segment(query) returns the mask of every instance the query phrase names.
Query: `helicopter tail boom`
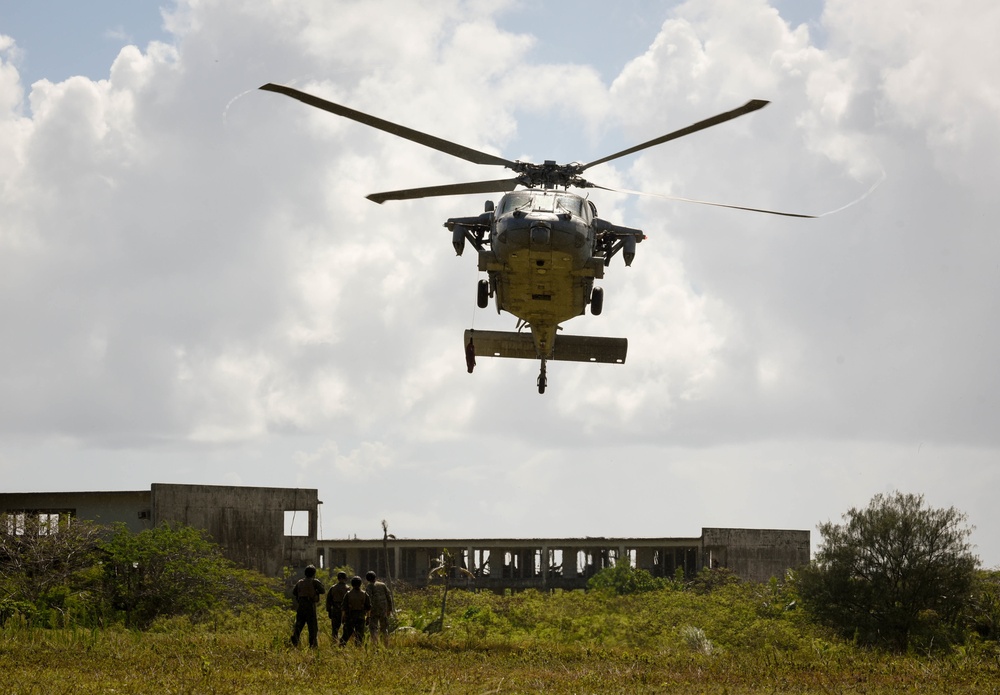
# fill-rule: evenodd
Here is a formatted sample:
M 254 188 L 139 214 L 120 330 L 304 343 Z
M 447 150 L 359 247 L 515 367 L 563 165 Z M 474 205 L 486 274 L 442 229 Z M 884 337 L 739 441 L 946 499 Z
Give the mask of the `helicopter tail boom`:
M 598 363 L 621 364 L 625 362 L 627 350 L 627 338 L 617 338 L 569 335 L 556 336 L 552 355 L 539 355 L 536 350 L 532 336 L 526 333 L 495 331 L 466 330 L 464 336 L 465 345 L 473 343 L 476 356 L 500 357 L 526 359 L 543 359 Z

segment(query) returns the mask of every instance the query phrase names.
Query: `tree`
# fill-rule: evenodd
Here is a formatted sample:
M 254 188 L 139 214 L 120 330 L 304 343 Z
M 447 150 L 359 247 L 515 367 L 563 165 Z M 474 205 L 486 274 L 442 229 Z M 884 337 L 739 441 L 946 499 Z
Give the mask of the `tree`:
M 96 561 L 97 544 L 106 527 L 60 514 L 17 513 L 13 514 L 0 514 L 0 624 L 15 605 L 20 611 L 44 618 L 49 611 L 64 615 L 72 602 L 80 606 L 92 585 L 93 573 L 89 571 Z
M 865 509 L 851 508 L 843 517 L 845 524 L 823 523 L 818 527 L 823 539 L 812 563 L 798 573 L 799 592 L 806 607 L 816 618 L 862 643 L 903 651 L 912 646 L 931 646 L 958 638 L 962 613 L 973 589 L 978 560 L 971 552 L 966 516 L 953 508 L 937 509 L 926 507 L 923 496 L 896 492 L 888 496 L 876 495 Z
M 426 632 L 438 632 L 443 630 L 446 611 L 447 598 L 452 576 L 457 573 L 474 580 L 476 576 L 466 568 L 457 563 L 453 554 L 447 549 L 443 549 L 441 555 L 433 560 L 433 564 L 428 575 L 428 580 L 442 579 L 444 584 L 440 617 L 425 628 Z
M 133 534 L 123 524 L 115 525 L 112 535 L 100 545 L 106 557 L 103 563 L 103 586 L 106 599 L 114 609 L 124 612 L 126 625 L 144 628 L 159 616 L 184 615 L 199 618 L 218 608 L 235 608 L 255 603 L 267 603 L 276 599 L 261 575 L 238 567 L 222 555 L 221 548 L 211 540 L 205 532 L 188 526 L 165 524 Z
M 389 539 L 395 540 L 396 537 L 388 532 L 388 523 L 384 518 L 381 522 L 383 533 L 383 554 L 385 565 L 385 578 L 390 590 L 392 589 L 392 579 L 391 574 L 388 547 L 388 543 Z

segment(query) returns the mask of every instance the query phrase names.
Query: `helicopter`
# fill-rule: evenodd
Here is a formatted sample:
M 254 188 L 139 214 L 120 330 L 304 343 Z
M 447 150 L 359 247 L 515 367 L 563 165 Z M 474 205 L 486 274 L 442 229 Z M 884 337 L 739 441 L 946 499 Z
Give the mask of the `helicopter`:
M 705 129 L 761 109 L 770 102 L 759 99 L 637 145 L 587 163 L 559 164 L 549 159 L 540 164 L 513 160 L 486 153 L 343 106 L 291 87 L 269 83 L 259 89 L 278 93 L 331 113 L 476 164 L 506 167 L 517 175 L 501 179 L 421 187 L 369 194 L 367 198 L 378 204 L 388 201 L 471 194 L 504 193 L 498 203 L 487 200 L 480 215 L 449 218 L 443 225 L 452 233 L 452 245 L 459 257 L 469 243 L 478 254 L 478 268 L 488 276 L 477 283 L 477 306 L 487 308 L 492 297 L 498 314 L 505 311 L 517 318 L 515 332 L 466 329 L 464 339 L 467 370 L 472 373 L 478 357 L 486 356 L 540 360 L 540 370 L 536 383 L 541 395 L 547 388 L 547 364 L 550 360 L 625 364 L 628 339 L 560 334 L 563 322 L 585 313 L 589 305 L 592 316 L 602 314 L 604 301 L 603 288 L 595 285 L 618 252 L 629 267 L 635 258 L 637 245 L 647 237 L 642 230 L 616 225 L 600 217 L 594 202 L 568 189 L 575 188 L 626 192 L 592 183 L 580 176 L 587 169 Z M 815 216 L 666 196 L 660 196 L 688 202 L 789 217 L 810 218 Z

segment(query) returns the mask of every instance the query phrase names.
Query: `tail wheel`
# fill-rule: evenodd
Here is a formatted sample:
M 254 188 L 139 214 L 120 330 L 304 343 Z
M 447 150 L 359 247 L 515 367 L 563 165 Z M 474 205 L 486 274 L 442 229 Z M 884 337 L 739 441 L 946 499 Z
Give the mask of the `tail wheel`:
M 538 377 L 537 382 L 538 390 L 539 394 L 544 394 L 547 385 L 546 366 L 546 362 L 543 358 L 541 361 L 541 366 L 540 373 Z
M 477 296 L 477 304 L 479 308 L 485 308 L 488 306 L 489 298 L 489 284 L 488 280 L 483 279 L 478 281 Z
M 603 301 L 604 295 L 603 288 L 595 287 L 592 292 L 591 299 L 591 314 L 596 316 L 601 314 L 603 309 Z

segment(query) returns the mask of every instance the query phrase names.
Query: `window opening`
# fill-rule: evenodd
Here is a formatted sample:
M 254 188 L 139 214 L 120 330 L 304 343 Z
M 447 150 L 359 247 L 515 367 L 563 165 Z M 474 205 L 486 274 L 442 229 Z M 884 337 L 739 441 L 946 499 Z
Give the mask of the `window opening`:
M 310 519 L 310 512 L 307 510 L 284 510 L 284 536 L 305 537 L 309 535 Z

